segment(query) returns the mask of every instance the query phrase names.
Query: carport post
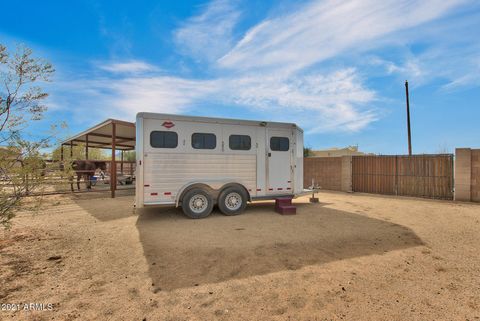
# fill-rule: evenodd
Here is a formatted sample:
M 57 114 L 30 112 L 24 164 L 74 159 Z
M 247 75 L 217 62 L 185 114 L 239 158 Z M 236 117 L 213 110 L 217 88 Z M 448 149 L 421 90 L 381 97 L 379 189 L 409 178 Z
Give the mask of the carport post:
M 73 141 L 70 141 L 70 158 L 73 159 Z
M 123 165 L 124 161 L 124 150 L 122 150 L 121 153 L 121 173 L 123 176 L 123 169 L 124 163 Z
M 60 159 L 62 163 L 64 160 L 64 146 L 62 143 L 60 153 Z
M 128 163 L 130 164 L 130 174 L 133 178 L 134 171 L 134 167 L 133 164 L 134 166 L 134 162 L 136 166 L 136 161 Z
M 115 160 L 116 144 L 116 123 L 112 121 L 112 154 L 111 158 L 110 175 L 111 198 L 115 198 L 116 182 L 116 164 Z
M 85 145 L 85 159 L 88 160 L 89 158 L 88 149 L 89 151 L 89 140 L 88 140 L 89 138 L 87 133 L 85 140 L 86 144 Z

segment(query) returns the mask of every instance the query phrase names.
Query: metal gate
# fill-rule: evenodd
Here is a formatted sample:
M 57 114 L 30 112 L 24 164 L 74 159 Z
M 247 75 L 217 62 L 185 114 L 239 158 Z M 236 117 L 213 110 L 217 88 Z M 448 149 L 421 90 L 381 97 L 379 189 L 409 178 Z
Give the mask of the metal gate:
M 354 192 L 361 192 L 394 195 L 399 195 L 443 199 L 453 199 L 453 155 L 449 154 L 440 154 L 442 155 L 384 156 L 352 156 L 352 187 Z

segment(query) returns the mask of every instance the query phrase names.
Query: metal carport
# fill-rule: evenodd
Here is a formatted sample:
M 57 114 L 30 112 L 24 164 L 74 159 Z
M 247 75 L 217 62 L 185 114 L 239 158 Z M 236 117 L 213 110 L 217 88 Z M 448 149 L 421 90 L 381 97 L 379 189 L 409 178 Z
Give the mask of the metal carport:
M 64 146 L 70 146 L 70 156 L 73 156 L 73 146 L 77 146 L 81 143 L 85 144 L 85 155 L 88 160 L 88 149 L 92 148 L 111 149 L 110 183 L 111 197 L 114 198 L 117 187 L 117 169 L 115 155 L 116 151 L 121 151 L 121 166 L 123 166 L 123 151 L 135 150 L 135 144 L 136 136 L 135 123 L 114 119 L 107 119 L 107 120 L 61 142 L 61 160 L 63 163 L 64 157 Z

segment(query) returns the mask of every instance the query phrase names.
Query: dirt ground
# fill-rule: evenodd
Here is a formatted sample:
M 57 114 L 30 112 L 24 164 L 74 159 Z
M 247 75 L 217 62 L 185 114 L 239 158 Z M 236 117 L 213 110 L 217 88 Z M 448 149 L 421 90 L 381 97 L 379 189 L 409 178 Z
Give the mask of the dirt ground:
M 322 192 L 319 196 L 321 204 L 308 204 L 308 197 L 294 200 L 298 207 L 296 216 L 282 216 L 273 212 L 273 202 L 259 202 L 250 205 L 244 214 L 234 217 L 224 217 L 216 211 L 205 220 L 186 219 L 179 209 L 165 208 L 133 211 L 133 195 L 123 196 L 113 200 L 100 195 L 71 195 L 48 198 L 46 207 L 35 214 L 25 213 L 18 215 L 11 231 L 0 231 L 0 288 L 1 320 L 480 320 L 480 205 L 419 199 L 387 197 L 371 195 Z M 53 304 L 52 309 L 23 311 L 25 303 Z M 21 304 L 21 311 L 11 311 L 7 304 Z

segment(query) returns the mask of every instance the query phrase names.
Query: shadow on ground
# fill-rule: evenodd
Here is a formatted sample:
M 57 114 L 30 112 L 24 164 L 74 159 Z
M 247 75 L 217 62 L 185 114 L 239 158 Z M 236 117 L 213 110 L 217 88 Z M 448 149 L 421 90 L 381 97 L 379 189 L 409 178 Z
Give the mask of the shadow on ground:
M 131 189 L 129 190 L 117 190 L 116 194 L 116 198 L 112 199 L 109 193 L 92 191 L 92 192 L 73 194 L 66 194 L 69 198 L 95 218 L 101 221 L 107 221 L 120 219 L 135 215 L 134 202 L 135 189 Z
M 422 245 L 422 240 L 407 227 L 352 213 L 331 209 L 324 204 L 297 203 L 297 216 L 282 216 L 274 212 L 272 201 L 250 204 L 244 214 L 232 217 L 223 216 L 216 211 L 208 218 L 199 220 L 186 219 L 180 209 L 166 208 L 151 208 L 138 210 L 137 226 L 140 238 L 149 267 L 149 272 L 157 290 L 168 290 L 259 275 L 286 270 L 295 270 L 305 266 L 360 256 L 383 253 L 388 251 Z

